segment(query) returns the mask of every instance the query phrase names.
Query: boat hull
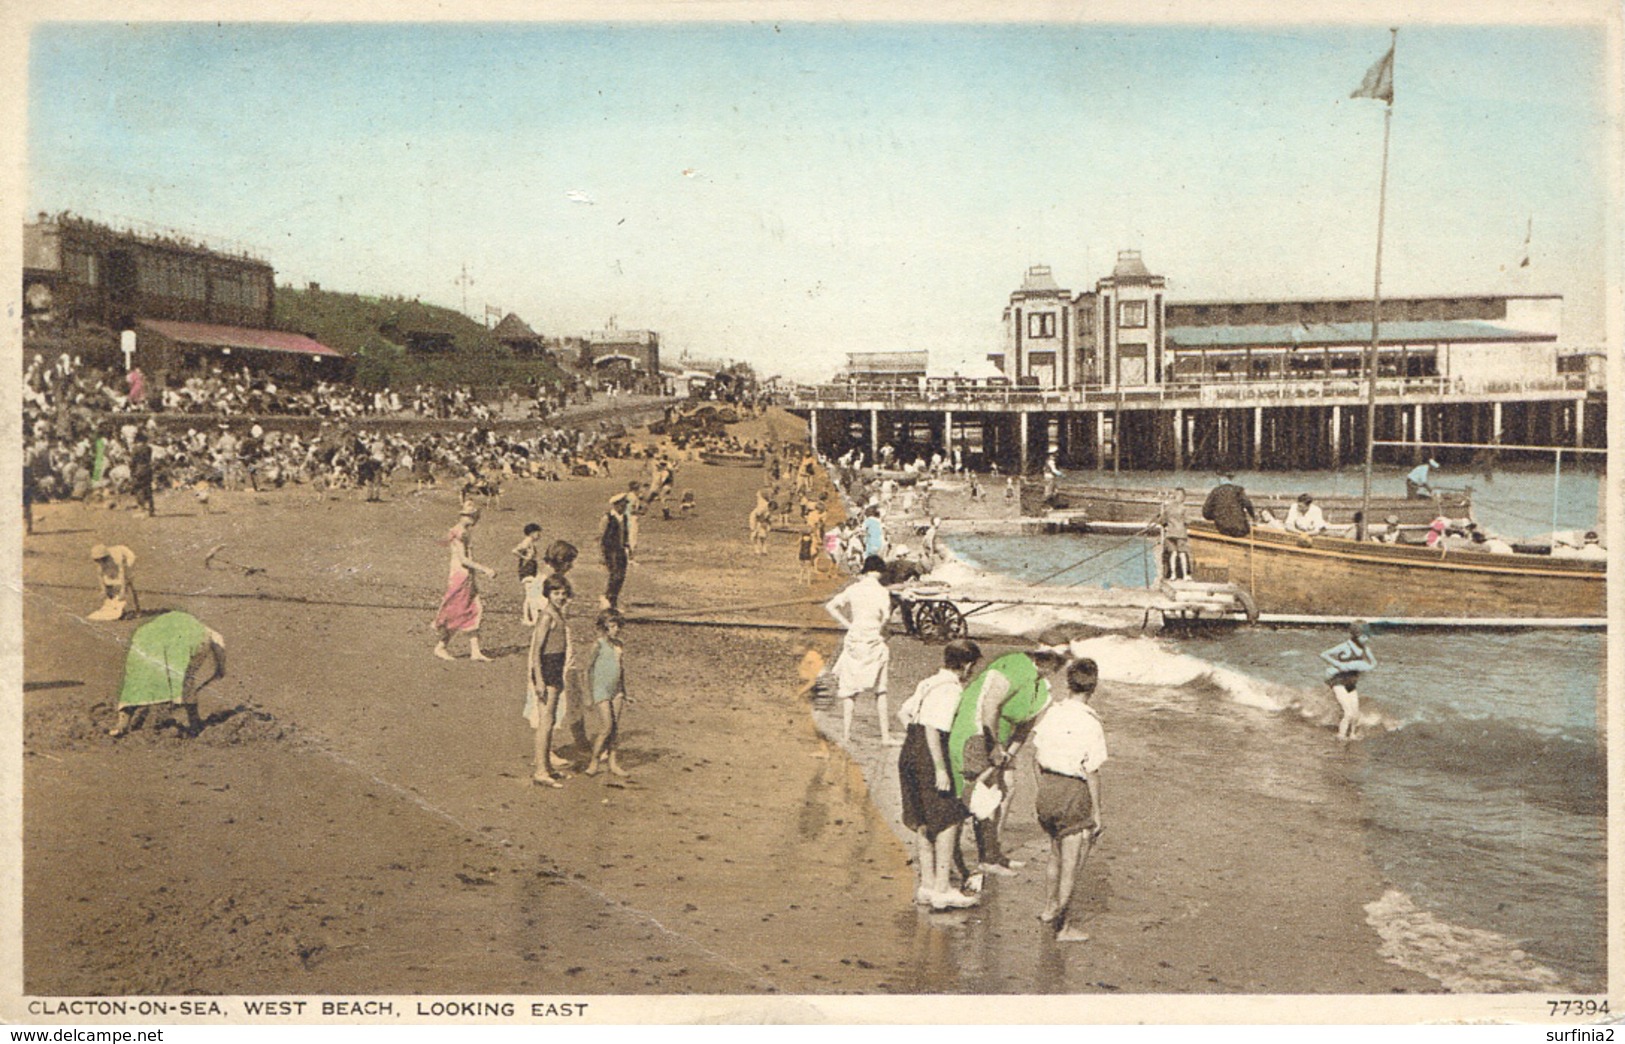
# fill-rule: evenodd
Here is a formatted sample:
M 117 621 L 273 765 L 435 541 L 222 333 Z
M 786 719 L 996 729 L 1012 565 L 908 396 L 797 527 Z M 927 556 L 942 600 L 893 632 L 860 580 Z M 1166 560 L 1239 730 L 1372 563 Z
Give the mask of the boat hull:
M 1597 619 L 1606 617 L 1606 570 L 1604 562 L 1390 545 L 1323 536 L 1301 539 L 1282 532 L 1256 529 L 1248 537 L 1226 537 L 1207 523 L 1193 522 L 1189 528 L 1192 557 L 1200 580 L 1226 580 L 1249 592 L 1263 614 L 1400 619 Z
M 1120 488 L 1062 484 L 1056 487 L 1049 506 L 1060 510 L 1082 510 L 1090 521 L 1143 523 L 1158 517 L 1164 499 L 1173 490 Z M 1368 523 L 1379 527 L 1389 515 L 1396 515 L 1404 526 L 1426 526 L 1441 515 L 1454 519 L 1471 517 L 1471 498 L 1463 494 L 1445 494 L 1433 499 L 1409 499 L 1402 497 L 1372 497 Z M 1361 509 L 1361 498 L 1356 495 L 1328 495 L 1315 498 L 1328 525 L 1340 526 L 1353 525 L 1355 513 Z M 1248 494 L 1258 511 L 1269 510 L 1275 517 L 1283 519 L 1296 499 L 1296 494 Z M 1188 492 L 1186 500 L 1187 518 L 1198 516 L 1206 492 Z M 1043 499 L 1042 486 L 1029 486 L 1030 494 Z

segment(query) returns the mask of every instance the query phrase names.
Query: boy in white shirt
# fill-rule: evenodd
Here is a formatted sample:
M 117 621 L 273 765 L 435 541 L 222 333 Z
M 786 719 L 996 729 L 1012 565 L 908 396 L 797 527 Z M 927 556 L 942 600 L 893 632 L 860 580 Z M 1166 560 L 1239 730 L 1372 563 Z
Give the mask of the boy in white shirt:
M 1048 891 L 1046 906 L 1038 919 L 1057 929 L 1058 941 L 1087 941 L 1088 935 L 1064 923 L 1079 867 L 1104 829 L 1099 772 L 1108 757 L 1102 723 L 1089 703 L 1098 683 L 1098 667 L 1093 659 L 1081 658 L 1068 666 L 1066 694 L 1051 704 L 1035 726 L 1032 740 L 1039 772 L 1036 806 L 1038 821 L 1050 839 L 1051 850 L 1046 872 Z
M 898 764 L 904 826 L 914 833 L 919 882 L 914 901 L 937 912 L 976 905 L 977 898 L 950 887 L 950 872 L 958 848 L 962 824 L 969 814 L 963 803 L 955 796 L 948 753 L 948 740 L 964 686 L 981 660 L 980 646 L 967 639 L 956 639 L 944 647 L 944 667 L 920 683 L 897 713 L 907 729 Z

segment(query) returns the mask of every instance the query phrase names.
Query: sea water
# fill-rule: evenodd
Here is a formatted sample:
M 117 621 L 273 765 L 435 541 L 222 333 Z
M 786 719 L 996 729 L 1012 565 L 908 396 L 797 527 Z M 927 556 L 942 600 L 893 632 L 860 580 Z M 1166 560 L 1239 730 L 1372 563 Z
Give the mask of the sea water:
M 1605 986 L 1606 771 L 1600 717 L 1604 693 L 1604 634 L 1571 630 L 1479 631 L 1377 631 L 1372 640 L 1380 666 L 1360 686 L 1365 732 L 1354 756 L 1337 762 L 1364 800 L 1366 846 L 1388 886 L 1384 895 L 1369 897 L 1368 913 L 1389 957 L 1456 990 L 1602 990 Z M 1305 745 L 1325 742 L 1339 713 L 1323 683 L 1319 653 L 1344 637 L 1333 628 L 1239 628 L 1181 637 L 1102 637 L 1090 642 L 1106 681 L 1135 685 L 1133 703 L 1169 699 L 1198 714 L 1207 709 L 1221 728 L 1239 706 L 1251 708 L 1279 732 L 1282 762 L 1301 758 Z M 949 541 L 964 567 L 1032 581 L 1078 563 L 1049 582 L 1143 587 L 1155 553 L 1144 539 L 1102 536 L 964 536 Z M 1551 471 L 1499 474 L 1475 490 L 1475 513 L 1482 524 L 1512 537 L 1532 537 L 1553 531 L 1554 482 Z M 1598 478 L 1571 472 L 1555 487 L 1558 530 L 1596 528 Z M 1359 492 L 1358 473 L 1238 476 L 1259 491 Z M 1191 475 L 1123 475 L 1124 484 L 1202 487 Z M 1282 766 L 1259 765 L 1248 769 L 1265 778 Z M 1055 620 L 1035 610 L 1034 629 Z

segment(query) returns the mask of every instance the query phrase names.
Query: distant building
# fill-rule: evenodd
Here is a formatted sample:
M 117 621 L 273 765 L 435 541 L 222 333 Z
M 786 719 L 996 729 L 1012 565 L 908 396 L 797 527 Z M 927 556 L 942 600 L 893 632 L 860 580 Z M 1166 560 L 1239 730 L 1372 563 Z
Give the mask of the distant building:
M 265 327 L 272 325 L 275 275 L 271 264 L 257 258 L 220 252 L 181 238 L 124 231 L 64 213 L 54 217 L 43 214 L 34 222 L 24 224 L 23 295 L 26 319 L 98 325 L 114 330 L 131 328 L 138 318 Z
M 858 386 L 875 387 L 902 385 L 917 388 L 927 375 L 928 351 L 898 351 L 894 352 L 860 352 L 848 353 L 846 366 L 841 379 Z
M 685 397 L 701 395 L 710 390 L 718 374 L 726 370 L 731 365 L 729 361 L 692 356 L 686 350 L 673 362 L 663 363 L 661 371 L 662 389 L 665 394 Z
M 515 314 L 510 312 L 503 317 L 492 330 L 493 337 L 500 343 L 504 345 L 517 357 L 541 357 L 549 354 L 546 347 L 545 339 Z
M 1138 251 L 1120 251 L 1112 274 L 1097 281 L 1093 289 L 1075 294 L 1057 284 L 1048 265 L 1031 266 L 1004 310 L 1004 350 L 987 358 L 1018 386 L 1042 388 L 1146 388 L 1165 384 L 1352 377 L 1362 373 L 1364 351 L 1371 343 L 1371 300 L 1358 298 L 1169 302 L 1164 277 L 1150 272 Z M 1395 297 L 1381 302 L 1379 375 L 1455 378 L 1468 387 L 1556 375 L 1562 314 L 1561 295 L 1502 295 Z
M 659 334 L 651 330 L 621 330 L 612 323 L 604 329 L 586 334 L 582 339 L 580 353 L 580 365 L 584 369 L 602 376 L 647 376 L 658 378 L 661 372 L 659 352 Z

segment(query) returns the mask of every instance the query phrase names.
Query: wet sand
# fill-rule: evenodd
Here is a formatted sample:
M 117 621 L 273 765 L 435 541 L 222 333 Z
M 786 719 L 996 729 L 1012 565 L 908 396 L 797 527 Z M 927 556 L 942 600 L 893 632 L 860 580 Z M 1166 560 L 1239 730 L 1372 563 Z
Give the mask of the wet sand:
M 984 908 L 949 918 L 916 911 L 907 852 L 895 829 L 894 751 L 877 748 L 870 702 L 851 752 L 821 745 L 807 704 L 794 698 L 795 630 L 641 622 L 638 618 L 828 622 L 815 603 L 719 614 L 703 610 L 827 597 L 836 583 L 799 584 L 793 535 L 775 532 L 766 558 L 749 554 L 745 521 L 761 471 L 683 464 L 675 486 L 696 492 L 697 517 L 667 522 L 649 516 L 626 590 L 627 784 L 576 775 L 558 792 L 529 786 L 531 734 L 522 719 L 524 633 L 509 549 L 529 520 L 582 548 L 570 627 L 586 644 L 604 576 L 594 545 L 605 500 L 647 469 L 621 461 L 610 478 L 512 486 L 474 533 L 475 558 L 499 571 L 485 586 L 487 664 L 435 660 L 430 625 L 446 576 L 441 538 L 456 516 L 456 495 L 397 482 L 383 505 L 350 492 L 319 500 L 307 490 L 215 495 L 209 514 L 188 494 L 162 495 L 158 519 L 98 506 L 44 505 L 24 546 L 24 987 L 31 994 L 251 993 L 509 993 L 1350 992 L 1430 991 L 1437 984 L 1384 963 L 1362 909 L 1381 889 L 1359 845 L 1354 794 L 1312 804 L 1245 777 L 1187 721 L 1114 719 L 1109 692 L 1100 702 L 1114 741 L 1106 793 L 1112 824 L 1079 887 L 1094 942 L 1062 948 L 1035 921 L 1043 875 L 1028 803 L 1019 793 L 1009 832 L 1029 868 L 995 884 Z M 229 673 L 200 696 L 209 727 L 193 741 L 155 723 L 117 743 L 105 735 L 133 622 L 85 623 L 97 600 L 86 550 L 97 541 L 134 547 L 144 608 L 189 610 L 227 637 Z M 894 639 L 894 705 L 936 666 L 937 648 Z

